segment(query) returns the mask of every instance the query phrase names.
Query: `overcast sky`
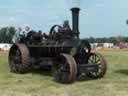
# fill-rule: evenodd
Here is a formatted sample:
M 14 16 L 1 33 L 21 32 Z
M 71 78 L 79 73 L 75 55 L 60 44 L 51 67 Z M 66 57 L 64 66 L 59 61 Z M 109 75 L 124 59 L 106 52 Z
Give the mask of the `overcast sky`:
M 49 32 L 50 28 L 55 24 L 62 24 L 64 19 L 69 19 L 71 24 L 71 13 L 69 9 L 70 9 L 70 0 L 0 0 L 0 27 L 7 26 L 16 26 L 16 27 L 20 26 L 24 28 L 27 24 L 28 25 L 32 28 L 31 29 L 37 30 L 41 29 L 44 32 Z M 97 37 L 105 37 L 122 35 L 123 36 L 128 36 L 128 26 L 126 25 L 126 21 L 128 18 L 128 0 L 81 0 L 81 4 L 80 5 L 81 9 L 80 16 L 80 26 L 81 38 L 90 37 L 90 36 Z

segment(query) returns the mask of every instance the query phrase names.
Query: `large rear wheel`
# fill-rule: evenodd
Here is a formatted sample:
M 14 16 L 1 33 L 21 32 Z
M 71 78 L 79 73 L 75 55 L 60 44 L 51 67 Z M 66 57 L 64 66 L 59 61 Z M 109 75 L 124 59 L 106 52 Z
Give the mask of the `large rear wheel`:
M 12 45 L 12 47 L 10 49 L 8 59 L 10 67 L 11 72 L 18 73 L 25 73 L 29 71 L 30 71 L 31 68 L 30 57 L 28 48 L 23 44 L 16 44 Z
M 71 83 L 76 79 L 77 71 L 77 67 L 76 63 L 74 59 L 71 55 L 63 54 L 62 54 L 56 58 L 54 63 L 53 66 L 53 75 L 56 81 L 62 83 Z

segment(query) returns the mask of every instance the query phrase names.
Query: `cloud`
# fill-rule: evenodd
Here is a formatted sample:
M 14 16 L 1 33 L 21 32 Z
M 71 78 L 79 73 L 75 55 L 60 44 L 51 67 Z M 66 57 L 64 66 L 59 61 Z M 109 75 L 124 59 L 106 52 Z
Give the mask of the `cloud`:
M 9 25 L 5 24 L 0 24 L 0 27 L 7 27 Z
M 16 18 L 14 17 L 9 17 L 9 22 L 15 22 L 16 20 Z

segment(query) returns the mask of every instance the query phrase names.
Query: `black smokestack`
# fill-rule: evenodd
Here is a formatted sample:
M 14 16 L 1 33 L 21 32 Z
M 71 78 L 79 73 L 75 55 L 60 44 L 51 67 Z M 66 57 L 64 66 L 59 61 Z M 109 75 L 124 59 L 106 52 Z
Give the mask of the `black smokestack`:
M 80 8 L 76 8 L 78 7 L 74 8 L 71 9 L 72 13 L 72 29 L 75 34 L 76 34 L 77 38 L 79 38 L 79 14 Z

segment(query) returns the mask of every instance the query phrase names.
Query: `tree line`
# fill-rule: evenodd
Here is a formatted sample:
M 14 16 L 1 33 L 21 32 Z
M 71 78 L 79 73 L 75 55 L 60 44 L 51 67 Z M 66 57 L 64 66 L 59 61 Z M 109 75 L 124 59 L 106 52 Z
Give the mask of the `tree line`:
M 16 30 L 16 28 L 14 27 L 4 27 L 0 28 L 0 43 L 12 43 L 12 39 L 14 34 L 15 34 Z
M 122 36 L 117 36 L 115 37 L 107 37 L 99 38 L 91 37 L 83 39 L 81 40 L 86 40 L 90 42 L 91 43 L 115 43 L 116 41 L 121 42 L 128 43 L 128 37 Z M 0 43 L 11 43 L 12 41 L 13 36 L 15 33 L 16 32 L 16 28 L 14 27 L 4 27 L 0 28 Z
M 116 37 L 107 37 L 99 38 L 91 37 L 83 39 L 84 40 L 86 40 L 90 42 L 91 43 L 110 43 L 121 42 L 128 43 L 128 37 L 122 36 L 116 36 L 118 37 L 114 36 Z

